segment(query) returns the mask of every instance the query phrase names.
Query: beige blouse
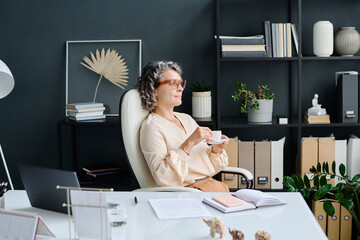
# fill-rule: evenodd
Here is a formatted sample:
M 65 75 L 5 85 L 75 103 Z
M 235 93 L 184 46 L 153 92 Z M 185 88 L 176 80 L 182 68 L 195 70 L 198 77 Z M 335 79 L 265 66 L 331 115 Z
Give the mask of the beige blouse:
M 160 186 L 186 186 L 195 182 L 195 180 L 214 175 L 228 165 L 228 157 L 225 151 L 218 154 L 211 153 L 211 146 L 208 146 L 206 142 L 202 142 L 192 148 L 189 157 L 183 150 L 179 148 L 182 144 L 194 131 L 199 126 L 192 117 L 186 114 L 174 112 L 174 115 L 180 120 L 186 131 L 175 124 L 155 113 L 151 113 L 143 122 L 140 131 L 140 145 L 145 158 L 156 183 Z

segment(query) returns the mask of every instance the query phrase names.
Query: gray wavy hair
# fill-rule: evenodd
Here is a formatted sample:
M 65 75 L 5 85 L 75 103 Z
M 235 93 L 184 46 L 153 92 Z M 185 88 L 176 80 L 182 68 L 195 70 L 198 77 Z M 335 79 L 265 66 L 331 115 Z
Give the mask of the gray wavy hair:
M 143 108 L 153 112 L 157 104 L 155 93 L 155 89 L 159 87 L 159 83 L 163 73 L 168 70 L 173 70 L 177 72 L 181 76 L 182 72 L 182 68 L 178 63 L 170 61 L 154 61 L 147 64 L 142 70 L 141 76 L 139 78 L 136 86 L 139 90 L 141 101 Z

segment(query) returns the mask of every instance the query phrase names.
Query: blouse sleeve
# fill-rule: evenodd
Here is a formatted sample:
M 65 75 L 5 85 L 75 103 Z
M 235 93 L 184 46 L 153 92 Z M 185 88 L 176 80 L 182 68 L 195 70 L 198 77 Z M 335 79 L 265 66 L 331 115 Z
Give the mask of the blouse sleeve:
M 154 126 L 150 127 L 141 128 L 140 137 L 140 145 L 145 158 L 156 183 L 160 186 L 183 186 L 184 179 L 188 174 L 188 165 L 187 161 L 189 157 L 183 150 L 179 148 L 168 151 L 167 146 L 167 142 L 160 129 Z
M 224 150 L 220 153 L 217 154 L 213 153 L 212 152 L 212 148 L 210 145 L 206 150 L 207 153 L 213 166 L 217 173 L 221 171 L 223 169 L 228 165 L 228 156 L 225 150 Z

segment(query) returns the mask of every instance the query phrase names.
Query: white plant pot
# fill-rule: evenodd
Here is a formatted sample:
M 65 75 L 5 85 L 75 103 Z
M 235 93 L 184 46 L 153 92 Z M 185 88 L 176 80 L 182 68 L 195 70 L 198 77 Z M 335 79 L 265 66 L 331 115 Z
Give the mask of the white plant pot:
M 253 108 L 248 107 L 247 111 L 248 113 L 248 120 L 249 122 L 260 123 L 265 123 L 272 122 L 273 103 L 273 99 L 259 99 L 255 101 L 258 101 L 259 103 L 259 110 L 251 109 Z
M 206 91 L 208 92 L 192 92 L 192 116 L 195 117 L 200 118 L 207 117 L 211 117 L 212 112 L 211 107 L 211 91 Z

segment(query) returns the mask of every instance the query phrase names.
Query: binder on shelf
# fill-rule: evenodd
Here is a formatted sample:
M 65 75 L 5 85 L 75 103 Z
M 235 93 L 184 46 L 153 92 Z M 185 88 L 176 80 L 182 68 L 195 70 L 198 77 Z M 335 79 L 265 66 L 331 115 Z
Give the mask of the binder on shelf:
M 340 227 L 340 203 L 336 202 L 332 202 L 332 204 L 335 210 L 335 212 L 333 216 L 327 216 L 327 235 L 329 240 L 337 240 L 339 239 Z
M 29 212 L 25 212 L 12 210 L 0 209 L 0 233 L 1 239 L 13 239 L 34 240 L 37 236 L 41 236 L 55 238 L 55 236 L 50 230 L 45 223 L 41 217 L 35 213 Z
M 353 135 L 349 138 L 347 152 L 347 174 L 351 179 L 357 174 L 360 172 L 360 160 L 359 162 L 360 156 L 360 139 Z
M 276 141 L 271 141 L 271 170 L 270 174 L 271 178 L 271 189 L 283 189 L 283 177 L 284 173 L 283 172 L 284 152 L 284 140 L 280 139 L 282 140 Z
M 347 158 L 347 141 L 345 140 L 335 140 L 335 155 L 336 171 L 336 175 L 340 175 L 339 170 L 339 168 L 340 164 L 344 164 L 347 170 L 347 162 L 346 164 Z M 334 184 L 336 185 L 340 182 L 344 182 L 345 181 L 338 178 L 336 176 L 334 180 L 335 180 Z
M 226 152 L 228 156 L 228 160 L 229 162 L 228 166 L 233 167 L 238 167 L 238 155 L 239 149 L 238 138 L 236 137 L 234 138 L 230 138 L 228 144 L 226 148 Z M 222 182 L 228 185 L 229 188 L 238 189 L 238 175 L 234 174 L 224 173 L 222 175 Z
M 271 147 L 271 143 L 268 141 L 255 141 L 255 188 L 258 189 L 270 189 L 270 161 L 271 157 L 270 155 Z
M 329 165 L 329 169 L 331 169 L 331 165 L 334 160 L 335 162 L 335 138 L 333 137 L 320 137 L 322 138 L 318 138 L 318 143 L 319 147 L 318 148 L 318 161 L 322 166 L 324 162 L 328 162 Z M 334 179 L 330 179 L 330 178 L 329 174 L 327 178 L 329 183 L 333 185 L 334 185 Z
M 317 201 L 313 200 L 312 203 L 312 211 L 316 219 L 323 230 L 325 234 L 327 231 L 327 217 L 326 213 L 323 208 L 323 202 L 321 201 Z
M 254 177 L 254 148 L 254 141 L 239 141 L 239 151 L 238 158 L 239 156 L 239 161 L 238 163 L 240 168 L 242 168 L 246 169 L 251 172 Z M 246 188 L 246 182 L 245 178 L 241 177 L 239 177 L 239 188 Z
M 358 104 L 358 91 L 359 93 L 358 75 L 342 73 L 339 76 L 337 80 L 338 114 L 338 121 L 343 123 L 350 122 L 358 122 L 359 118 L 358 117 L 358 113 L 359 109 Z
M 301 166 L 300 173 L 302 177 L 306 173 L 310 180 L 311 178 L 312 180 L 314 174 L 310 173 L 310 169 L 312 166 L 316 166 L 318 162 L 318 143 L 317 138 L 311 137 L 303 137 L 301 140 Z
M 352 238 L 352 216 L 348 210 L 345 207 L 341 206 L 340 207 L 340 238 L 338 239 L 343 240 L 351 240 Z

